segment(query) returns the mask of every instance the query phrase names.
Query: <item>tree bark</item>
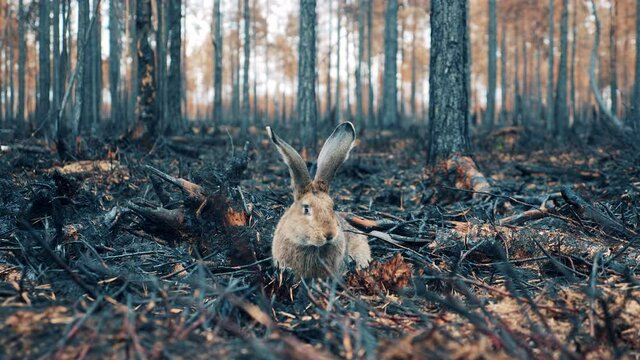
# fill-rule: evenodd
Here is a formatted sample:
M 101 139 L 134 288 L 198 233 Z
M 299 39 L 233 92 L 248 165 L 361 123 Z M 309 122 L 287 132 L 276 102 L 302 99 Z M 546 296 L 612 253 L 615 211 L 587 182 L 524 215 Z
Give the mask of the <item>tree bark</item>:
M 469 133 L 468 129 L 469 99 L 466 72 L 465 68 L 468 60 L 467 11 L 466 0 L 432 0 L 430 13 L 431 25 L 431 49 L 429 83 L 429 100 L 430 140 L 428 148 L 428 164 L 434 165 L 440 161 L 448 158 L 454 154 L 465 154 L 470 150 Z
M 168 30 L 167 21 L 167 17 L 165 13 L 166 4 L 166 0 L 156 0 L 157 16 L 156 46 L 157 52 L 157 73 L 156 77 L 157 83 L 157 121 L 160 127 L 164 129 L 168 129 L 167 118 L 167 37 Z
M 221 21 L 220 0 L 216 0 L 214 5 L 215 19 L 215 31 L 214 54 L 214 59 L 215 63 L 214 68 L 214 123 L 219 124 L 222 122 L 222 67 L 223 47 L 222 26 Z
M 496 81 L 496 57 L 497 39 L 496 0 L 489 0 L 489 18 L 488 39 L 489 43 L 488 50 L 488 86 L 486 103 L 485 122 L 485 128 L 489 130 L 493 129 L 493 124 L 495 116 L 495 103 Z
M 547 79 L 547 90 L 546 113 L 546 128 L 548 133 L 552 133 L 554 125 L 554 115 L 553 82 L 554 78 L 553 74 L 554 70 L 554 0 L 549 0 L 549 18 L 548 22 L 549 32 L 548 36 L 549 44 L 548 50 Z
M 567 90 L 567 64 L 568 42 L 568 0 L 563 0 L 560 35 L 561 42 L 560 47 L 560 57 L 558 67 L 558 75 L 556 87 L 556 93 L 554 114 L 556 121 L 556 134 L 561 140 L 565 137 L 568 126 Z
M 578 9 L 577 4 L 577 0 L 574 0 L 573 3 L 572 26 L 572 46 L 571 65 L 570 84 L 571 88 L 570 93 L 571 101 L 571 115 L 570 115 L 574 122 L 576 117 L 576 87 L 575 78 L 576 56 L 577 34 L 577 13 Z
M 26 16 L 24 8 L 24 0 L 19 0 L 18 9 L 18 46 L 19 50 L 18 73 L 18 96 L 17 119 L 19 126 L 23 125 L 25 121 L 25 67 L 27 63 L 27 57 L 25 35 L 25 30 Z
M 417 16 L 414 15 L 412 19 L 412 36 L 411 69 L 411 79 L 410 100 L 411 112 L 414 124 L 417 120 L 416 94 L 416 68 L 417 67 L 416 60 L 416 51 L 417 41 L 416 43 L 417 35 Z M 495 87 L 494 89 L 494 95 L 495 93 Z
M 617 108 L 618 103 L 617 98 L 618 87 L 617 78 L 617 49 L 616 26 L 618 6 L 616 0 L 612 0 L 610 6 L 610 31 L 609 35 L 610 55 L 610 78 L 611 100 L 611 113 L 617 115 Z
M 637 40 L 640 39 L 640 0 L 636 0 L 636 32 L 635 67 L 634 94 L 633 99 L 630 111 L 631 117 L 631 122 L 634 129 L 636 133 L 636 135 L 640 137 L 640 104 L 638 100 L 640 97 L 640 41 Z
M 141 0 L 128 0 L 128 8 L 129 22 L 128 26 L 129 30 L 129 55 L 132 59 L 130 67 L 129 88 L 128 101 L 128 114 L 127 118 L 129 122 L 136 118 L 136 107 L 140 86 L 139 87 L 140 78 L 138 71 L 137 40 L 136 17 L 137 1 L 143 1 Z
M 507 110 L 507 103 L 508 83 L 507 78 L 508 74 L 507 67 L 507 54 L 506 39 L 507 35 L 506 31 L 507 27 L 507 21 L 503 16 L 501 27 L 501 51 L 500 49 L 501 57 L 501 109 L 499 119 L 499 123 L 500 127 L 505 126 L 508 111 Z
M 167 85 L 167 105 L 168 125 L 167 132 L 171 134 L 175 133 L 181 129 L 183 125 L 181 110 L 182 92 L 182 58 L 181 53 L 182 43 L 181 32 L 182 10 L 182 0 L 169 0 L 168 23 L 168 48 L 170 59 L 170 65 L 168 70 Z
M 359 0 L 358 17 L 358 54 L 355 78 L 356 84 L 356 121 L 357 125 L 362 127 L 363 120 L 364 118 L 362 84 L 362 65 L 364 53 L 364 27 L 365 5 L 365 0 Z
M 385 14 L 384 51 L 384 62 L 383 93 L 381 117 L 382 117 L 382 124 L 386 127 L 396 123 L 397 119 L 397 65 L 398 39 L 397 19 L 398 17 L 398 0 L 388 0 Z
M 118 124 L 120 116 L 119 91 L 120 74 L 121 34 L 119 23 L 121 16 L 119 0 L 111 0 L 109 4 L 109 77 L 111 108 L 110 116 L 112 125 L 114 126 Z
M 342 10 L 340 4 L 340 0 L 338 0 L 337 23 L 337 48 L 336 69 L 335 96 L 335 122 L 340 124 L 341 120 L 341 107 L 340 103 L 341 98 L 340 85 L 340 78 L 341 70 L 340 72 L 341 54 L 341 28 Z
M 373 16 L 372 17 L 373 9 L 373 0 L 366 0 L 367 6 L 367 73 L 368 81 L 367 79 L 368 87 L 368 120 L 369 124 L 374 124 L 375 122 L 374 98 L 372 76 L 372 40 L 371 32 L 372 34 Z
M 326 115 L 327 119 L 331 122 L 332 105 L 332 85 L 331 74 L 332 64 L 331 60 L 332 52 L 332 45 L 333 37 L 332 39 L 333 17 L 333 1 L 331 0 L 328 2 L 329 10 L 329 32 L 328 36 L 329 40 L 328 42 L 327 63 L 326 89 Z
M 316 98 L 315 87 L 316 83 L 315 70 L 316 46 L 316 0 L 300 0 L 299 39 L 298 86 L 297 109 L 299 120 L 301 140 L 303 148 L 309 146 L 314 150 L 317 143 L 317 121 Z M 309 126 L 312 126 L 312 135 L 311 144 L 309 144 L 307 136 Z
M 139 90 L 139 94 L 137 98 L 137 117 L 138 121 L 137 130 L 134 134 L 134 140 L 151 139 L 147 136 L 155 136 L 157 128 L 157 120 L 155 112 L 156 108 L 155 103 L 156 92 L 155 77 L 155 67 L 154 54 L 149 42 L 152 30 L 151 19 L 151 0 L 138 0 L 136 10 L 137 55 L 138 60 Z M 178 91 L 178 106 L 180 97 Z M 172 60 L 172 69 L 174 64 Z
M 39 67 L 38 78 L 38 122 L 41 122 L 45 120 L 48 114 L 50 105 L 49 93 L 50 93 L 51 72 L 50 53 L 50 31 L 49 8 L 49 1 L 41 1 L 38 3 L 39 15 L 38 40 Z
M 352 121 L 351 94 L 351 85 L 350 81 L 351 77 L 350 54 L 350 43 L 351 45 L 350 37 L 350 33 L 349 19 L 347 16 L 347 23 L 345 27 L 346 36 L 345 43 L 346 52 L 345 56 L 346 68 L 346 82 L 345 86 L 346 102 L 346 121 Z
M 241 132 L 242 136 L 244 136 L 248 127 L 250 115 L 249 96 L 249 78 L 250 56 L 250 17 L 249 0 L 244 0 L 243 12 L 244 32 L 244 43 L 243 47 L 244 51 L 243 80 L 243 99 L 242 104 L 243 110 Z
M 519 66 L 519 48 L 518 44 L 520 35 L 520 24 L 514 24 L 515 31 L 514 40 L 515 44 L 514 59 L 514 87 L 513 102 L 512 123 L 515 127 L 519 125 L 519 119 L 522 115 L 521 110 L 521 98 L 520 89 Z
M 53 7 L 53 25 L 52 23 L 53 31 L 53 68 L 53 105 L 51 111 L 56 112 L 59 106 L 62 89 L 61 84 L 60 59 L 60 0 L 53 0 L 51 3 Z
M 87 30 L 89 26 L 88 22 L 89 6 L 88 2 L 83 0 L 78 0 L 78 27 L 77 32 L 78 46 L 77 44 L 76 76 L 77 80 L 75 86 L 75 101 L 73 113 L 73 119 L 71 125 L 72 142 L 76 144 L 75 153 L 79 151 L 76 140 L 80 133 L 83 122 L 81 122 L 85 100 L 85 80 L 83 82 L 85 70 L 85 45 L 87 37 Z

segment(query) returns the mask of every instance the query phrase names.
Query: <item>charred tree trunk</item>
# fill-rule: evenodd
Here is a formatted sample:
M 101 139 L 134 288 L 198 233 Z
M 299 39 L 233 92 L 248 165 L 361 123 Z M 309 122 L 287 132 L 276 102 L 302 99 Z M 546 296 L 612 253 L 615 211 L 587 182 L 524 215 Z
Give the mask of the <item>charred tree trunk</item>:
M 72 140 L 75 144 L 75 151 L 77 154 L 79 150 L 77 141 L 75 141 L 79 135 L 84 122 L 81 122 L 84 108 L 85 106 L 85 96 L 86 92 L 85 87 L 85 54 L 87 29 L 89 28 L 88 18 L 89 10 L 89 5 L 87 1 L 79 0 L 78 3 L 78 28 L 77 32 L 78 46 L 77 44 L 76 76 L 77 80 L 75 86 L 75 101 L 73 113 L 73 119 L 71 125 L 71 130 Z
M 364 0 L 359 0 L 358 17 L 358 54 L 355 78 L 356 84 L 355 83 L 356 91 L 356 122 L 358 126 L 362 126 L 364 117 L 363 111 L 362 76 L 362 65 L 364 53 L 364 26 L 365 4 Z
M 51 74 L 50 51 L 50 36 L 49 1 L 40 1 L 38 4 L 39 15 L 38 42 L 39 67 L 38 78 L 38 123 L 43 122 L 47 117 L 49 111 L 50 103 L 49 95 L 50 91 Z
M 182 89 L 182 58 L 181 54 L 182 44 L 181 34 L 182 8 L 182 0 L 169 0 L 168 23 L 168 39 L 169 43 L 168 48 L 170 59 L 170 65 L 168 70 L 167 87 L 167 106 L 168 124 L 167 133 L 174 133 L 178 131 L 183 127 L 183 123 L 181 111 Z
M 111 118 L 112 126 L 119 126 L 120 115 L 119 93 L 120 73 L 121 33 L 119 23 L 121 16 L 120 1 L 116 0 L 111 0 L 109 6 L 109 77 L 111 108 Z
M 496 81 L 496 52 L 497 44 L 496 5 L 496 0 L 489 0 L 489 18 L 488 39 L 489 43 L 488 50 L 488 85 L 485 118 L 485 128 L 489 130 L 493 128 L 493 124 L 495 116 L 495 103 Z
M 381 114 L 382 124 L 386 127 L 396 123 L 397 117 L 397 70 L 398 34 L 397 24 L 398 12 L 398 0 L 388 0 L 385 14 L 384 53 L 384 75 L 383 90 L 382 109 Z
M 136 16 L 137 49 L 139 84 L 139 94 L 137 98 L 137 129 L 133 137 L 136 140 L 149 139 L 148 135 L 155 136 L 157 128 L 157 121 L 155 112 L 156 108 L 155 101 L 156 94 L 155 77 L 155 67 L 154 54 L 149 42 L 152 30 L 151 21 L 151 0 L 137 0 Z M 179 101 L 180 97 L 178 92 L 177 100 L 179 106 Z
M 500 49 L 501 57 L 501 109 L 499 119 L 499 125 L 503 127 L 506 123 L 507 113 L 507 93 L 508 88 L 507 73 L 507 58 L 506 35 L 507 37 L 506 28 L 506 24 L 507 22 L 505 18 L 502 18 L 501 31 L 501 51 Z
M 470 149 L 468 125 L 469 97 L 465 67 L 468 60 L 467 31 L 467 6 L 465 0 L 432 0 L 430 13 L 431 25 L 431 49 L 429 83 L 429 100 L 430 140 L 428 150 L 428 163 L 432 165 L 455 154 L 467 154 Z
M 367 6 L 367 70 L 368 98 L 368 120 L 369 124 L 375 124 L 374 98 L 372 76 L 372 40 L 371 32 L 372 34 L 373 15 L 372 17 L 373 9 L 373 0 L 366 0 Z
M 312 126 L 312 133 L 311 148 L 315 149 L 317 142 L 317 118 L 315 84 L 316 83 L 315 72 L 316 42 L 316 0 L 300 0 L 299 47 L 298 82 L 298 90 L 297 109 L 299 120 L 302 147 L 306 147 L 309 144 L 307 136 L 309 126 Z
M 616 23 L 618 6 L 617 5 L 617 1 L 612 0 L 610 7 L 610 31 L 609 35 L 610 55 L 610 78 L 611 100 L 611 113 L 617 115 L 617 108 L 618 103 L 617 98 L 618 87 L 617 78 L 617 52 Z
M 166 4 L 166 0 L 156 0 L 157 16 L 156 46 L 157 52 L 157 73 L 156 77 L 157 81 L 157 121 L 160 127 L 164 129 L 167 129 L 169 125 L 167 122 L 167 66 L 167 17 L 165 13 Z
M 222 26 L 221 21 L 220 0 L 216 0 L 214 5 L 215 19 L 215 29 L 214 52 L 214 122 L 219 125 L 222 121 L 222 67 L 223 47 Z
M 18 47 L 19 51 L 18 70 L 18 95 L 17 118 L 19 126 L 23 126 L 25 119 L 25 67 L 27 63 L 27 57 L 25 35 L 26 27 L 25 29 L 26 17 L 23 0 L 19 0 L 18 9 Z
M 549 0 L 549 32 L 548 36 L 549 44 L 548 48 L 547 81 L 546 121 L 546 128 L 548 133 L 552 133 L 554 125 L 554 112 L 553 85 L 554 75 L 553 77 L 554 67 L 554 0 Z
M 340 78 L 341 70 L 340 72 L 341 52 L 341 30 L 342 10 L 340 5 L 340 1 L 338 1 L 337 22 L 337 50 L 336 69 L 335 96 L 335 122 L 340 123 L 341 121 L 341 105 Z
M 567 90 L 567 64 L 568 42 L 568 0 L 563 0 L 563 5 L 561 22 L 560 37 L 561 41 L 560 48 L 560 58 L 558 66 L 558 77 L 557 82 L 554 114 L 556 121 L 556 134 L 561 140 L 565 137 L 568 126 Z
M 136 22 L 137 10 L 137 1 L 144 1 L 142 0 L 128 0 L 128 10 L 129 16 L 128 20 L 129 36 L 128 40 L 129 42 L 129 56 L 131 57 L 132 61 L 130 65 L 129 90 L 128 99 L 128 123 L 136 118 L 136 107 L 140 86 L 139 87 L 140 78 L 138 71 L 137 39 L 138 39 Z
M 346 82 L 345 86 L 346 102 L 346 121 L 353 121 L 352 117 L 351 98 L 350 99 L 351 91 L 351 86 L 350 81 L 351 77 L 350 56 L 350 45 L 351 43 L 350 38 L 350 34 L 349 17 L 346 18 L 347 23 L 345 27 L 346 36 L 345 43 L 346 52 L 345 56 L 346 68 Z
M 416 63 L 417 59 L 416 58 L 417 20 L 417 16 L 414 15 L 412 21 L 412 38 L 411 69 L 411 79 L 410 100 L 411 112 L 414 123 L 417 122 L 416 94 L 416 67 L 417 67 Z
M 571 117 L 575 122 L 576 116 L 576 87 L 575 78 L 576 56 L 577 34 L 577 13 L 578 9 L 577 4 L 577 0 L 574 0 L 573 3 L 572 26 L 572 46 L 571 65 L 570 84 L 571 88 L 570 93 L 571 101 Z
M 62 89 L 61 83 L 60 60 L 60 0 L 54 0 L 51 2 L 53 9 L 53 25 L 52 23 L 53 31 L 53 70 L 53 102 L 51 111 L 54 113 L 58 110 Z
M 331 117 L 332 111 L 332 91 L 331 89 L 333 85 L 331 78 L 332 61 L 331 63 L 332 49 L 332 40 L 333 10 L 333 1 L 331 0 L 328 2 L 329 10 L 329 32 L 328 36 L 329 40 L 328 42 L 327 63 L 326 89 L 326 116 L 330 123 L 332 121 Z
M 244 42 L 243 47 L 244 51 L 243 80 L 243 90 L 242 111 L 241 134 L 244 136 L 248 127 L 250 114 L 249 97 L 249 78 L 250 56 L 250 17 L 249 0 L 244 0 L 243 12 L 244 32 Z

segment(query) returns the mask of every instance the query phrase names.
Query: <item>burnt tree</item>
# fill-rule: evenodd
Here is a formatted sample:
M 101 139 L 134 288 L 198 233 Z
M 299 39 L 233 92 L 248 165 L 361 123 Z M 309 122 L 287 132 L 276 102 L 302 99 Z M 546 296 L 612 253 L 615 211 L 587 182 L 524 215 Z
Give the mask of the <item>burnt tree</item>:
M 309 126 L 312 126 L 313 135 L 311 148 L 315 148 L 317 136 L 317 118 L 315 84 L 316 80 L 315 75 L 316 41 L 316 0 L 300 0 L 299 45 L 298 87 L 297 109 L 299 120 L 302 147 L 309 146 L 307 135 Z

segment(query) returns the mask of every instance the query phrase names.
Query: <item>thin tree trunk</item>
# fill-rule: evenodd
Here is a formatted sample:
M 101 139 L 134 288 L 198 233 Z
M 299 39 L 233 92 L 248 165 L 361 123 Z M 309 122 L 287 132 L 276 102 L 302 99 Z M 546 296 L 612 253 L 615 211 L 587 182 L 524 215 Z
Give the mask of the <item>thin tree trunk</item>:
M 181 51 L 182 47 L 181 29 L 182 13 L 182 0 L 169 0 L 168 19 L 168 39 L 169 43 L 168 48 L 170 59 L 170 64 L 168 69 L 167 84 L 167 113 L 169 126 L 167 129 L 168 133 L 175 133 L 181 129 L 183 124 L 181 109 L 182 93 L 182 55 Z
M 404 93 L 404 89 L 403 68 L 405 60 L 405 43 L 404 39 L 405 35 L 405 16 L 400 21 L 399 51 L 400 53 L 400 67 L 396 77 L 399 84 L 398 85 L 399 89 L 398 92 L 399 96 L 398 100 L 399 108 L 399 113 L 395 120 L 399 125 L 404 119 L 405 113 L 404 100 L 405 96 Z
M 535 86 L 536 90 L 534 103 L 535 102 L 534 118 L 536 122 L 536 127 L 539 123 L 540 119 L 542 119 L 542 91 L 541 68 L 542 64 L 541 47 L 541 40 L 536 44 L 535 55 Z
M 270 123 L 270 114 L 269 109 L 270 109 L 269 86 L 269 71 L 270 73 L 269 64 L 269 46 L 268 31 L 268 27 L 265 27 L 264 31 L 265 53 L 264 57 L 265 61 L 265 85 L 264 89 L 265 107 L 265 115 L 266 123 Z M 265 0 L 265 15 L 268 20 L 270 13 L 269 4 L 269 0 Z M 276 108 L 274 106 L 274 112 L 277 112 Z M 330 83 L 326 86 L 330 87 Z
M 637 135 L 640 136 L 640 104 L 637 99 L 640 99 L 640 41 L 637 40 L 640 39 L 640 0 L 636 0 L 636 32 L 635 37 L 636 41 L 635 68 L 634 93 L 633 97 L 634 101 L 631 101 L 631 107 L 630 111 L 631 117 L 631 122 L 634 129 Z
M 315 87 L 316 83 L 315 72 L 316 46 L 316 0 L 300 0 L 299 45 L 298 84 L 298 89 L 297 110 L 300 123 L 301 142 L 303 147 L 310 146 L 314 151 L 317 144 L 317 116 Z M 312 135 L 311 144 L 309 144 L 307 136 L 309 126 L 312 126 Z
M 616 26 L 618 6 L 616 0 L 612 0 L 610 7 L 610 32 L 609 36 L 610 54 L 610 78 L 611 100 L 611 112 L 617 116 L 618 103 L 617 94 L 618 90 L 617 75 L 617 49 Z
M 416 94 L 416 73 L 417 63 L 416 55 L 417 23 L 417 16 L 414 15 L 412 19 L 412 38 L 411 69 L 411 88 L 410 92 L 411 112 L 414 124 L 417 121 Z M 495 87 L 494 92 L 495 94 Z
M 352 117 L 351 98 L 350 99 L 351 91 L 351 86 L 350 81 L 351 77 L 350 56 L 350 44 L 351 46 L 350 37 L 350 33 L 351 35 L 349 24 L 348 25 L 349 18 L 347 18 L 347 23 L 345 27 L 346 37 L 345 46 L 346 44 L 346 54 L 345 58 L 346 64 L 346 86 L 345 90 L 346 96 L 346 113 L 347 121 L 352 121 Z
M 53 101 L 52 110 L 54 113 L 58 110 L 62 88 L 61 87 L 61 74 L 59 70 L 60 68 L 60 19 L 60 0 L 53 0 L 51 3 L 53 7 L 53 25 L 52 23 L 53 31 L 53 65 Z
M 25 67 L 27 63 L 27 57 L 25 35 L 26 27 L 25 29 L 26 17 L 26 13 L 25 15 L 23 0 L 19 0 L 18 9 L 18 43 L 19 50 L 18 73 L 18 97 L 17 120 L 19 123 L 19 127 L 23 125 L 25 121 Z
M 556 119 L 556 134 L 561 140 L 565 137 L 568 126 L 567 90 L 567 63 L 568 41 L 568 0 L 563 0 L 563 7 L 562 11 L 560 35 L 561 39 L 560 52 L 560 58 L 558 66 L 558 78 L 557 82 L 554 115 Z
M 235 124 L 238 124 L 240 121 L 240 53 L 241 43 L 240 39 L 241 25 L 241 18 L 240 11 L 242 3 L 241 0 L 238 0 L 238 7 L 236 29 L 236 43 L 235 60 L 233 64 L 234 81 L 233 86 L 233 98 L 232 103 L 233 115 Z
M 507 116 L 507 95 L 508 91 L 507 70 L 507 56 L 506 37 L 507 21 L 503 16 L 501 27 L 501 51 L 500 49 L 501 57 L 501 109 L 499 119 L 499 124 L 501 127 L 505 125 Z
M 331 67 L 332 45 L 333 11 L 333 1 L 329 0 L 328 4 L 329 8 L 329 35 L 327 59 L 327 65 L 326 88 L 326 116 L 331 123 L 332 101 L 332 91 L 331 89 L 333 85 L 331 79 Z
M 496 57 L 497 37 L 496 0 L 489 0 L 489 20 L 488 39 L 489 43 L 488 50 L 488 86 L 486 103 L 485 122 L 485 128 L 489 130 L 493 129 L 493 124 L 495 116 L 495 103 L 496 81 Z
M 367 79 L 368 87 L 368 120 L 369 124 L 374 124 L 375 122 L 374 98 L 372 76 L 372 39 L 371 32 L 372 34 L 373 16 L 372 17 L 373 9 L 373 0 L 365 0 L 367 3 L 367 73 L 368 81 Z
M 75 101 L 73 113 L 73 119 L 71 125 L 72 142 L 75 142 L 75 152 L 76 154 L 79 150 L 77 146 L 78 142 L 74 141 L 79 135 L 84 122 L 81 122 L 85 99 L 86 92 L 84 87 L 85 85 L 84 77 L 85 67 L 85 59 L 88 24 L 89 5 L 87 1 L 78 0 L 78 28 L 77 33 L 78 45 L 77 43 L 76 77 L 78 80 L 75 85 Z
M 388 0 L 385 14 L 384 53 L 385 62 L 384 63 L 384 72 L 383 95 L 381 117 L 382 115 L 382 124 L 386 127 L 396 123 L 397 119 L 397 70 L 398 34 L 397 26 L 398 4 L 398 0 Z
M 428 164 L 433 165 L 455 154 L 466 154 L 470 148 L 468 124 L 469 100 L 466 71 L 465 67 L 468 61 L 467 8 L 465 0 L 431 0 L 431 49 L 429 83 L 429 126 L 430 140 L 428 148 Z
M 578 12 L 577 0 L 574 0 L 573 3 L 572 26 L 572 48 L 571 65 L 570 84 L 571 88 L 570 92 L 571 100 L 571 117 L 575 123 L 576 113 L 576 87 L 575 78 L 576 56 L 577 32 L 577 10 Z
M 523 67 L 522 87 L 521 106 L 521 112 L 522 114 L 521 119 L 523 127 L 529 126 L 530 113 L 529 110 L 529 98 L 530 100 L 529 91 L 529 79 L 528 72 L 529 56 L 527 50 L 526 33 L 522 35 L 522 45 Z
M 119 26 L 120 12 L 120 0 L 111 0 L 109 4 L 109 33 L 110 37 L 109 44 L 109 76 L 111 107 L 111 118 L 112 126 L 117 126 L 119 121 L 119 92 L 120 72 L 121 34 Z
M 244 22 L 244 47 L 243 45 L 244 53 L 243 80 L 243 100 L 242 104 L 243 110 L 241 133 L 244 136 L 248 127 L 250 115 L 249 96 L 249 78 L 250 56 L 250 17 L 249 0 L 244 0 L 243 14 Z
M 362 65 L 364 53 L 364 27 L 365 5 L 365 0 L 359 0 L 358 17 L 358 53 L 356 71 L 355 77 L 356 85 L 356 121 L 358 126 L 362 126 L 364 117 L 363 110 L 362 74 Z
M 100 124 L 101 107 L 102 99 L 102 91 L 101 40 L 101 17 L 100 8 L 97 4 L 97 0 L 93 0 L 93 6 L 96 12 L 94 13 L 96 24 L 96 26 L 92 28 L 91 55 L 90 61 L 91 75 L 91 83 L 92 85 L 91 94 L 92 104 L 91 102 L 92 120 L 92 125 L 91 129 L 93 133 L 97 125 Z
M 158 99 L 157 103 L 157 114 L 159 127 L 162 129 L 167 129 L 169 125 L 167 121 L 166 105 L 167 101 L 167 32 L 168 28 L 167 23 L 167 17 L 165 14 L 166 0 L 156 0 L 157 16 L 157 30 L 156 34 L 157 64 L 157 95 Z
M 546 113 L 546 128 L 548 133 L 552 133 L 554 125 L 554 115 L 553 82 L 554 78 L 553 74 L 554 70 L 554 0 L 549 0 L 549 18 L 548 22 L 549 32 L 548 36 L 549 44 L 547 70 L 548 71 L 547 78 L 547 90 Z
M 340 124 L 341 120 L 341 107 L 340 102 L 341 98 L 340 89 L 341 84 L 340 82 L 341 66 L 340 68 L 341 56 L 341 28 L 342 10 L 340 4 L 340 0 L 338 0 L 338 10 L 336 14 L 337 18 L 337 48 L 336 50 L 337 54 L 336 63 L 336 72 L 335 95 L 335 122 Z
M 38 83 L 38 122 L 44 121 L 47 117 L 50 105 L 50 101 L 49 97 L 50 91 L 51 72 L 50 53 L 50 38 L 49 1 L 41 1 L 38 3 L 39 15 L 38 43 L 39 64 Z
M 515 35 L 514 44 L 515 42 L 514 51 L 514 86 L 513 103 L 514 105 L 512 117 L 512 122 L 515 126 L 519 125 L 519 119 L 521 116 L 521 105 L 520 98 L 521 100 L 520 87 L 520 79 L 518 75 L 519 69 L 519 48 L 518 44 L 520 35 L 520 24 L 517 23 L 514 25 L 515 29 Z
M 222 67 L 223 47 L 222 26 L 221 21 L 220 0 L 216 0 L 214 5 L 215 19 L 215 31 L 214 54 L 214 63 L 215 61 L 214 70 L 214 122 L 218 124 L 222 123 Z
M 252 37 L 254 46 L 254 50 L 252 53 L 253 60 L 252 64 L 253 74 L 253 123 L 256 124 L 259 120 L 258 102 L 257 89 L 257 65 L 256 56 L 257 52 L 255 48 L 257 47 L 257 39 L 256 20 L 252 24 Z M 255 0 L 254 0 L 253 4 L 255 7 Z

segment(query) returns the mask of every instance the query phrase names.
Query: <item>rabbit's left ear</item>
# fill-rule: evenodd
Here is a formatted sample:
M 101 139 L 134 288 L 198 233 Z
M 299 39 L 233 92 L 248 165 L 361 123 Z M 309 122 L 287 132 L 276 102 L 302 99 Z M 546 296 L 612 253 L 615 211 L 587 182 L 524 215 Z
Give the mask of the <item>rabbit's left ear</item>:
M 340 166 L 348 157 L 349 153 L 353 146 L 356 138 L 355 128 L 351 122 L 344 122 L 337 126 L 323 146 L 318 157 L 317 164 L 317 170 L 314 181 L 323 181 L 329 184 Z

